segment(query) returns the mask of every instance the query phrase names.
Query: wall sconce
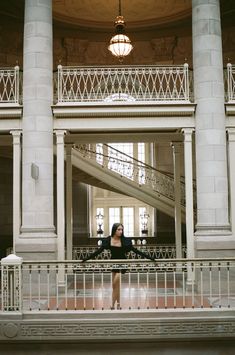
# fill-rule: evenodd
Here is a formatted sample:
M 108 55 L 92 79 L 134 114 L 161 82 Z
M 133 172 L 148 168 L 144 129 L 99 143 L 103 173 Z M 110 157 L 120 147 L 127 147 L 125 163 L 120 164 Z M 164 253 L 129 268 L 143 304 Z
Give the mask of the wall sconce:
M 102 227 L 103 223 L 104 215 L 100 214 L 102 213 L 100 211 L 99 214 L 98 214 L 94 217 L 96 218 L 98 227 L 97 234 L 98 237 L 102 237 L 103 233 Z
M 31 176 L 34 180 L 38 180 L 39 176 L 39 167 L 34 163 L 32 163 L 31 166 Z

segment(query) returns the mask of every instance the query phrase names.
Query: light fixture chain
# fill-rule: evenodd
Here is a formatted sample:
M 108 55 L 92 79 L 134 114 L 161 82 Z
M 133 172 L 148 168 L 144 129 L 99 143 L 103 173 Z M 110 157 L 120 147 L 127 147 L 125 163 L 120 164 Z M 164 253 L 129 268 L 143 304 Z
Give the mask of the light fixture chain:
M 121 16 L 121 0 L 119 0 L 119 16 Z

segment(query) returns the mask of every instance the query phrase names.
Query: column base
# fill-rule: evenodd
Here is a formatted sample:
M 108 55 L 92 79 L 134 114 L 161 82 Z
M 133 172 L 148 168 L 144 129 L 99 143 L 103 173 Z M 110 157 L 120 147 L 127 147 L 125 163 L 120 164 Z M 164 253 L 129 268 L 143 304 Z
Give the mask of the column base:
M 21 233 L 18 237 L 15 242 L 15 255 L 23 257 L 24 260 L 57 260 L 57 236 L 55 233 L 55 229 L 52 225 L 52 227 L 42 227 L 38 228 L 24 227 L 21 228 Z
M 235 235 L 233 235 L 230 229 L 230 226 L 218 226 L 209 228 L 209 225 L 205 228 L 201 228 L 203 227 L 197 228 L 195 235 L 195 241 L 196 257 L 200 258 L 201 257 L 230 257 L 235 255 Z

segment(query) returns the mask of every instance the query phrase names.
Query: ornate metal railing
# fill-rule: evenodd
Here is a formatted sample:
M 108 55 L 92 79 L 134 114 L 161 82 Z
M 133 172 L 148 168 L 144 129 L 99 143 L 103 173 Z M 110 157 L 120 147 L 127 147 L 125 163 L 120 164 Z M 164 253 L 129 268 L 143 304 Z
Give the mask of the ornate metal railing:
M 139 186 L 143 185 L 148 188 L 174 201 L 174 181 L 173 177 L 163 173 L 146 164 L 131 157 L 106 144 L 104 145 L 97 144 L 96 146 L 90 146 L 85 144 L 83 145 L 76 145 L 74 148 L 82 154 L 82 156 L 87 158 L 99 164 L 104 168 L 112 171 L 130 180 L 135 184 Z M 183 182 L 181 182 L 181 204 L 185 207 L 185 186 Z M 104 153 L 103 145 L 105 147 L 107 154 Z
M 227 66 L 227 101 L 230 102 L 234 102 L 235 100 L 235 65 L 233 65 L 230 63 L 228 63 Z
M 152 257 L 156 259 L 175 259 L 176 257 L 176 249 L 175 245 L 147 245 L 141 246 L 137 245 L 136 248 Z M 86 258 L 97 250 L 98 246 L 97 247 L 93 246 L 75 246 L 77 247 L 73 247 L 73 260 L 82 260 Z M 102 253 L 97 256 L 97 259 L 102 260 L 109 260 L 110 258 L 110 251 L 105 249 Z M 133 259 L 137 259 L 141 257 L 135 254 L 135 253 L 131 251 L 127 256 L 129 260 Z M 182 246 L 183 257 L 186 257 L 187 251 L 186 245 Z
M 21 313 L 28 312 L 52 312 L 77 311 L 81 312 L 88 311 L 106 311 L 111 309 L 112 301 L 113 270 L 120 271 L 120 309 L 131 311 L 151 309 L 152 311 L 163 310 L 188 310 L 193 311 L 198 309 L 203 310 L 235 310 L 235 258 L 212 259 L 162 260 L 151 261 L 143 260 L 115 260 L 90 262 L 70 261 L 65 262 L 51 261 L 23 261 L 11 254 L 2 263 L 1 277 L 2 281 L 2 308 L 0 312 L 16 312 Z
M 68 67 L 58 66 L 58 103 L 75 102 L 83 103 L 100 102 L 108 103 L 125 101 L 130 103 L 137 102 L 154 102 L 158 101 L 162 102 L 167 101 L 173 102 L 177 101 L 184 102 L 190 102 L 188 63 L 180 66 L 132 66 L 104 67 Z
M 13 68 L 1 68 L 0 71 L 0 105 L 1 103 L 8 104 L 19 104 L 20 102 L 20 75 L 19 68 L 20 67 L 16 66 Z

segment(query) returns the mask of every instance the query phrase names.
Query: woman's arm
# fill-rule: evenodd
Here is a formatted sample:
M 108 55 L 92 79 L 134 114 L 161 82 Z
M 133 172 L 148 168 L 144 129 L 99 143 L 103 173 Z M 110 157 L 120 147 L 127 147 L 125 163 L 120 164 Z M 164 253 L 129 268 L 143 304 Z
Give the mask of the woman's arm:
M 127 250 L 127 252 L 133 251 L 135 254 L 139 255 L 143 258 L 145 258 L 149 259 L 153 261 L 155 261 L 155 258 L 139 250 L 132 245 L 132 242 L 130 238 L 127 238 L 123 237 L 126 239 L 123 239 L 123 243 L 125 246 Z
M 102 240 L 102 244 L 96 251 L 89 255 L 85 258 L 82 259 L 83 263 L 84 262 L 88 260 L 92 259 L 99 255 L 99 254 L 103 252 L 104 249 L 108 249 L 109 243 L 108 238 L 106 238 Z

